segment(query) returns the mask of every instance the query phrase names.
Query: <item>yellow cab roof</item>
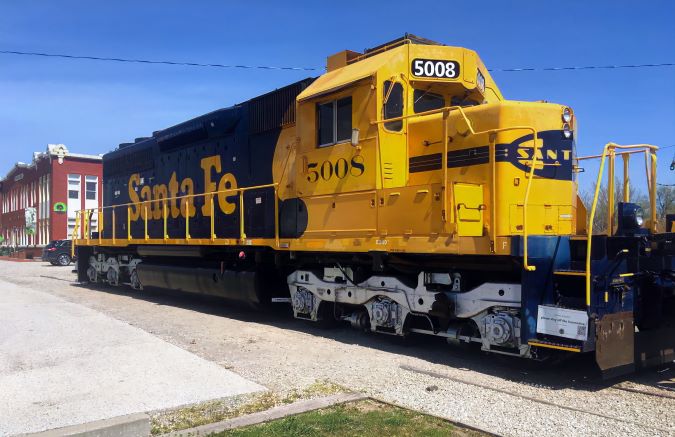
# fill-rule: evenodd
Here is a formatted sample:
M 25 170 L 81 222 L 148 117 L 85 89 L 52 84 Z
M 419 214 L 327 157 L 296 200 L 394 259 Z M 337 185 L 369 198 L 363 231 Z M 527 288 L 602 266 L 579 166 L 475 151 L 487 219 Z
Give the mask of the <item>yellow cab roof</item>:
M 403 43 L 388 50 L 384 45 L 380 52 L 363 54 L 352 52 L 345 52 L 351 54 L 351 59 L 347 56 L 343 66 L 331 70 L 319 77 L 298 96 L 298 101 L 307 100 L 337 91 L 355 82 L 374 76 L 381 70 L 391 71 L 391 65 L 397 61 L 403 56 L 407 59 L 409 53 L 413 52 L 417 55 L 428 54 L 429 58 L 436 59 L 439 53 L 452 52 L 465 63 L 462 67 L 466 67 L 469 63 L 479 69 L 485 80 L 485 94 L 490 93 L 494 100 L 503 100 L 502 95 L 481 60 L 474 51 L 458 47 L 445 46 L 440 44 L 436 45 L 411 43 L 407 44 Z M 469 88 L 474 81 L 472 76 L 468 81 L 464 78 L 471 76 L 463 75 L 462 80 Z M 409 66 L 405 66 L 398 73 L 408 75 Z M 329 57 L 329 66 L 331 61 Z

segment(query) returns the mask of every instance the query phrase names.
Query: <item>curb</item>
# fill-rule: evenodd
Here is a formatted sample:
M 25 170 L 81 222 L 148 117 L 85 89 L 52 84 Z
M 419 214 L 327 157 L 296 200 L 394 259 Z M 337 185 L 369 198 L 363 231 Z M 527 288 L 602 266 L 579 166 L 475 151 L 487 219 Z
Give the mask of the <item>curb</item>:
M 4 256 L 0 256 L 0 260 L 4 261 L 15 262 L 21 262 L 19 263 L 28 262 L 41 262 L 41 258 L 40 260 L 34 258 L 34 259 L 13 258 L 12 257 Z
M 132 414 L 76 425 L 54 429 L 36 433 L 22 434 L 16 437 L 58 437 L 67 436 L 90 437 L 146 437 L 150 435 L 150 419 L 148 415 L 143 413 Z
M 359 393 L 343 393 L 330 396 L 300 401 L 286 405 L 279 406 L 268 410 L 214 423 L 177 431 L 162 435 L 161 437 L 185 437 L 202 436 L 227 430 L 266 422 L 339 404 L 367 399 L 367 396 Z

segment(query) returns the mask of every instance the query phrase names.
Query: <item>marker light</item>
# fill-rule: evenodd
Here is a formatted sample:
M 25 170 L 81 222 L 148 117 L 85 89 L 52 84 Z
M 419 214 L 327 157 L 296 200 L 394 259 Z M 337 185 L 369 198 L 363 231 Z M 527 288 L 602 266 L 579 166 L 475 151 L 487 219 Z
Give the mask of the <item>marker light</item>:
M 563 126 L 563 134 L 566 139 L 567 139 L 571 138 L 572 134 L 572 132 L 568 123 L 565 123 Z
M 571 121 L 571 117 L 572 117 L 571 111 L 569 108 L 565 107 L 563 110 L 562 114 L 562 118 L 565 123 L 569 123 Z

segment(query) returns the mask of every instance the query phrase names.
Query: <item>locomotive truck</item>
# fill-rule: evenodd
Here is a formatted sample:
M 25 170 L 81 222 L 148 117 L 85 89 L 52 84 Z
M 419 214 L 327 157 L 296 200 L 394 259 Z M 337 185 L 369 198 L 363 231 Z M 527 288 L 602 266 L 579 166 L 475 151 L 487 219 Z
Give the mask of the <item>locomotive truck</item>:
M 506 100 L 476 52 L 408 35 L 360 53 L 347 50 L 328 57 L 326 74 L 307 79 L 118 146 L 103 157 L 103 207 L 79 212 L 74 236 L 79 281 L 127 284 L 138 290 L 155 287 L 216 295 L 257 308 L 271 302 L 290 302 L 295 318 L 328 324 L 343 320 L 360 329 L 397 336 L 415 333 L 444 337 L 453 343 L 476 345 L 487 352 L 540 360 L 574 353 L 595 353 L 599 368 L 608 376 L 631 371 L 640 366 L 672 360 L 675 340 L 674 244 L 672 232 L 658 232 L 655 208 L 657 146 L 607 144 L 596 157 L 576 156 L 577 120 L 572 108 L 560 104 Z M 630 200 L 629 157 L 645 155 L 650 201 L 649 217 Z M 594 199 L 588 210 L 580 199 L 577 175 L 585 159 L 601 159 Z M 609 192 L 606 231 L 598 236 L 592 230 L 605 165 Z M 615 157 L 623 159 L 624 179 L 623 199 L 614 199 Z

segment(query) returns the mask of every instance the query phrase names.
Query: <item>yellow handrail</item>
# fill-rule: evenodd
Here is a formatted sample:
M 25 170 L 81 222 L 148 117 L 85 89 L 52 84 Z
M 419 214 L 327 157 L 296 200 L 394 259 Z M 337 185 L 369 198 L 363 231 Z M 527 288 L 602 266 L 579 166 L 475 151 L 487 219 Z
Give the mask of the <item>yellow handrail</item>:
M 186 241 L 190 239 L 191 237 L 189 231 L 189 224 L 190 214 L 189 203 L 186 198 L 185 205 L 185 239 Z
M 113 224 L 112 229 L 112 236 L 113 244 L 115 244 L 116 240 L 116 218 L 115 209 L 113 206 L 112 211 L 112 218 L 111 220 Z
M 632 153 L 638 153 L 644 150 L 645 155 L 651 155 L 651 178 L 648 170 L 647 172 L 650 194 L 650 214 L 652 219 L 650 225 L 650 230 L 655 233 L 656 227 L 656 152 L 659 147 L 647 144 L 631 145 L 620 145 L 613 143 L 607 143 L 604 147 L 600 163 L 600 167 L 597 175 L 593 201 L 590 213 L 588 226 L 587 249 L 585 267 L 586 306 L 590 307 L 591 303 L 591 263 L 592 245 L 593 227 L 602 176 L 604 171 L 605 158 L 609 155 L 611 162 L 610 166 L 611 170 L 610 172 L 613 179 L 613 161 L 616 155 L 615 149 L 634 150 L 630 152 L 622 152 L 618 154 L 626 156 Z M 629 188 L 627 175 L 628 169 L 627 159 L 624 162 L 624 193 Z M 613 206 L 614 202 L 613 182 L 608 189 L 608 204 Z M 613 220 L 612 225 L 607 228 L 611 236 L 613 225 Z M 578 158 L 579 160 L 586 159 L 595 158 L 596 156 Z M 613 217 L 613 209 L 607 213 L 609 217 Z M 623 199 L 627 199 L 626 194 Z M 640 149 L 636 151 L 633 149 Z
M 75 249 L 76 243 L 79 238 L 79 221 L 81 213 L 81 211 L 76 211 L 75 224 L 73 230 L 71 234 L 71 259 L 74 258 L 75 254 Z
M 608 151 L 609 156 L 608 167 L 607 192 L 608 190 L 607 218 L 607 227 L 608 235 L 613 235 L 614 231 L 614 189 L 615 167 L 615 151 L 611 147 Z
M 216 239 L 215 228 L 215 216 L 214 203 L 214 199 L 212 195 L 211 195 L 209 199 L 210 203 L 210 234 L 211 232 L 210 238 L 212 242 Z
M 523 208 L 523 268 L 528 271 L 533 271 L 537 268 L 528 264 L 528 239 L 529 235 L 527 223 L 527 216 L 529 199 L 531 187 L 538 158 L 538 145 L 537 141 L 538 137 L 538 132 L 534 127 L 526 125 L 484 130 L 485 131 L 475 131 L 470 120 L 461 106 L 450 106 L 446 107 L 398 117 L 373 121 L 370 125 L 374 125 L 411 118 L 443 113 L 443 137 L 444 151 L 442 159 L 444 170 L 442 187 L 444 195 L 444 211 L 447 217 L 448 192 L 447 153 L 448 153 L 447 124 L 449 120 L 448 116 L 451 111 L 455 110 L 459 112 L 466 123 L 468 131 L 472 136 L 485 134 L 494 135 L 498 133 L 514 130 L 526 130 L 532 132 L 533 138 L 533 156 L 530 163 L 531 167 L 528 176 L 528 182 L 526 187 Z M 495 223 L 491 223 L 492 241 L 496 233 L 496 228 Z M 494 197 L 496 203 L 496 193 L 492 193 Z M 497 205 L 492 205 L 493 210 Z
M 97 214 L 98 218 L 97 227 L 99 243 L 100 245 L 102 242 L 102 237 L 104 229 L 104 223 L 103 212 L 99 210 Z
M 166 201 L 167 200 L 163 199 L 163 238 L 165 241 L 169 238 L 168 233 L 168 224 L 167 226 L 168 214 Z
M 211 241 L 215 240 L 217 236 L 215 230 L 215 214 L 214 197 L 220 194 L 239 194 L 240 216 L 240 239 L 242 243 L 247 237 L 245 233 L 245 222 L 243 193 L 252 189 L 274 188 L 274 199 L 275 220 L 274 224 L 275 234 L 275 243 L 278 248 L 280 241 L 280 235 L 278 183 L 244 187 L 194 194 L 162 198 L 163 215 L 163 239 L 168 240 L 168 214 L 167 201 L 175 201 L 185 199 L 185 240 L 192 239 L 189 232 L 190 204 L 187 199 L 200 197 L 209 198 L 211 209 Z M 78 218 L 75 228 L 79 230 L 79 220 L 86 220 L 86 212 L 97 213 L 101 218 L 105 209 L 112 209 L 112 237 L 114 245 L 116 239 L 115 208 L 127 206 L 127 240 L 133 240 L 131 229 L 131 207 L 136 206 L 142 207 L 142 216 L 144 223 L 144 239 L 149 241 L 148 222 L 149 211 L 147 205 L 152 202 L 158 202 L 158 200 L 145 200 L 137 203 L 132 202 L 95 208 L 87 210 L 81 210 L 76 212 Z M 74 232 L 72 238 L 75 240 L 79 238 Z M 99 231 L 99 243 L 103 239 Z M 90 239 L 85 236 L 86 241 Z
M 599 195 L 600 183 L 604 169 L 605 159 L 609 144 L 604 147 L 601 157 L 600 168 L 596 180 L 596 184 L 593 201 L 589 218 L 588 233 L 587 248 L 585 268 L 586 304 L 589 308 L 591 304 L 591 280 L 590 276 L 591 254 L 593 227 L 594 220 L 598 197 Z

